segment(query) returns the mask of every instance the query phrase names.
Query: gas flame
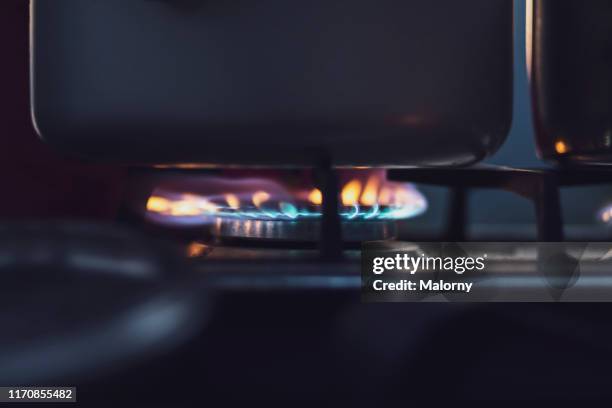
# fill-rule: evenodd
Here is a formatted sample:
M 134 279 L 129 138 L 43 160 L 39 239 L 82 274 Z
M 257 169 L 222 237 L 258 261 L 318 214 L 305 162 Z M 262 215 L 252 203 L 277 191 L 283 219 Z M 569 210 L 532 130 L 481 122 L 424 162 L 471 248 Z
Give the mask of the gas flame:
M 227 203 L 230 209 L 237 210 L 240 208 L 240 201 L 238 197 L 234 194 L 226 194 L 225 197 Z
M 313 204 L 316 205 L 322 205 L 323 202 L 322 191 L 316 188 L 309 193 L 308 197 L 308 201 Z
M 367 183 L 362 193 L 360 203 L 366 206 L 373 206 L 379 203 L 378 199 L 379 193 L 378 195 L 379 190 L 380 182 L 379 178 L 373 175 L 369 178 Z
M 342 198 L 342 204 L 345 206 L 353 206 L 358 204 L 362 188 L 362 185 L 360 181 L 355 179 L 346 184 L 342 190 L 341 196 Z
M 413 193 L 415 190 L 408 185 L 401 183 L 396 183 L 384 182 L 378 175 L 373 175 L 368 178 L 364 188 L 362 182 L 358 179 L 353 179 L 344 185 L 341 191 L 341 201 L 343 206 L 348 207 L 359 205 L 367 207 L 382 206 L 401 206 L 414 204 L 415 200 L 421 198 Z M 318 205 L 322 205 L 322 195 L 320 189 L 312 189 L 307 198 L 311 204 Z
M 148 201 L 146 207 L 148 217 L 157 222 L 163 223 L 208 224 L 220 217 L 236 217 L 248 219 L 284 220 L 315 219 L 322 216 L 323 193 L 318 189 L 289 189 L 269 179 L 256 179 L 226 180 L 218 178 L 208 178 L 187 184 L 192 191 L 200 191 L 186 193 L 176 192 L 176 185 L 169 188 L 158 187 Z M 374 220 L 407 219 L 421 214 L 428 208 L 425 198 L 412 184 L 390 182 L 385 179 L 384 171 L 347 171 L 346 174 L 353 177 L 345 178 L 340 190 L 340 217 L 345 220 Z
M 149 212 L 179 217 L 192 216 L 198 216 L 204 212 L 209 213 L 215 213 L 219 207 L 207 200 L 196 195 L 184 194 L 179 197 L 180 198 L 170 199 L 165 197 L 154 195 L 148 199 L 146 207 Z
M 147 203 L 147 210 L 151 212 L 164 213 L 170 210 L 172 203 L 167 199 L 163 197 L 151 196 Z
M 264 191 L 259 191 L 255 193 L 254 192 L 252 199 L 252 201 L 255 206 L 255 207 L 259 208 L 266 202 L 271 198 L 270 194 Z
M 391 204 L 392 196 L 392 189 L 386 186 L 381 189 L 379 194 L 378 201 L 380 205 L 389 205 Z

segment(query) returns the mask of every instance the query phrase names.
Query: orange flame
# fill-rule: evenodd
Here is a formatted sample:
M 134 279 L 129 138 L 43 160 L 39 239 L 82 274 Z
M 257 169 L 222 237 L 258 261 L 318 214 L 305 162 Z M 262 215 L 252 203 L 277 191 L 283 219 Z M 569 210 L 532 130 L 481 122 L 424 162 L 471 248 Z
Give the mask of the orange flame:
M 315 188 L 310 192 L 308 196 L 308 200 L 313 204 L 318 205 L 322 205 L 323 201 L 322 193 L 321 190 Z
M 239 198 L 236 195 L 232 194 L 226 194 L 225 197 L 227 203 L 230 208 L 234 210 L 238 210 L 241 206 Z
M 341 200 L 343 206 L 351 206 L 359 204 L 369 207 L 377 205 L 388 206 L 397 205 L 395 206 L 412 205 L 415 198 L 412 191 L 406 188 L 405 184 L 387 182 L 378 175 L 372 175 L 368 179 L 364 187 L 360 179 L 354 179 L 344 185 L 341 191 Z M 313 189 L 308 194 L 307 198 L 310 203 L 316 205 L 321 205 L 323 200 L 322 194 L 319 189 Z
M 381 205 L 387 206 L 391 204 L 392 200 L 392 191 L 389 187 L 385 186 L 380 191 L 378 202 Z
M 263 205 L 274 200 L 274 205 L 278 205 L 283 215 L 288 216 L 298 216 L 298 206 L 306 201 L 317 206 L 322 205 L 324 199 L 321 190 L 315 188 L 311 190 L 301 190 L 295 192 L 296 203 L 280 201 L 273 191 L 261 188 L 260 190 L 253 189 L 248 197 L 241 191 L 241 195 L 229 193 L 208 197 L 195 193 L 173 193 L 167 196 L 161 193 L 157 192 L 150 196 L 146 204 L 147 211 L 168 216 L 185 217 L 205 217 L 222 214 L 229 209 L 236 211 L 241 210 L 244 204 L 247 211 L 252 211 L 249 201 L 257 208 L 261 209 Z M 423 199 L 410 184 L 391 182 L 387 181 L 381 172 L 373 174 L 365 174 L 365 176 L 355 176 L 340 189 L 340 199 L 342 206 L 347 207 L 357 206 L 372 207 L 379 205 L 386 207 L 406 207 L 407 209 L 424 206 Z M 602 215 L 604 221 L 612 220 L 612 209 L 608 214 Z
M 380 179 L 375 176 L 371 176 L 368 181 L 365 187 L 361 196 L 361 204 L 367 206 L 375 206 L 378 202 L 378 192 L 380 183 Z
M 192 200 L 187 199 L 187 200 L 184 199 L 171 203 L 170 214 L 174 216 L 196 216 L 201 214 L 201 211 L 199 207 L 197 202 Z
M 171 202 L 165 198 L 157 196 L 151 196 L 148 200 L 146 207 L 148 211 L 161 213 L 169 211 L 171 206 Z
M 215 204 L 211 202 L 204 198 L 194 195 L 184 195 L 183 199 L 188 200 L 198 207 L 198 209 L 206 213 L 213 213 L 218 211 L 219 207 Z
M 269 200 L 270 198 L 270 194 L 264 191 L 259 191 L 255 193 L 254 192 L 252 199 L 253 204 L 258 208 L 260 208 L 262 204 Z
M 342 190 L 341 196 L 342 198 L 342 204 L 345 206 L 352 206 L 358 204 L 360 195 L 362 190 L 362 184 L 359 180 L 355 179 L 346 184 Z
M 154 195 L 149 198 L 147 202 L 146 209 L 150 212 L 175 216 L 197 216 L 203 213 L 213 213 L 218 211 L 218 207 L 214 204 L 203 198 L 188 194 L 183 194 L 180 199 L 170 200 L 166 198 Z

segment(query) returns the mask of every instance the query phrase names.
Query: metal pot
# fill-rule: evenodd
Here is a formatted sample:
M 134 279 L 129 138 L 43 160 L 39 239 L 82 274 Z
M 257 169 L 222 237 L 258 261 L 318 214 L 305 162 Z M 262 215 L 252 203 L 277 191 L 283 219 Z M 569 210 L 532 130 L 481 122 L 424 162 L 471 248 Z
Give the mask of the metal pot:
M 528 5 L 528 50 L 538 150 L 542 158 L 562 163 L 575 164 L 612 164 L 612 3 L 608 0 L 535 0 Z
M 484 158 L 502 145 L 511 121 L 512 95 L 512 0 L 314 0 L 303 2 L 280 0 L 237 1 L 155 0 L 32 0 L 32 75 L 34 120 L 41 137 L 61 150 L 93 159 L 131 163 L 192 163 L 212 165 L 309 166 L 326 159 L 336 166 L 466 165 Z

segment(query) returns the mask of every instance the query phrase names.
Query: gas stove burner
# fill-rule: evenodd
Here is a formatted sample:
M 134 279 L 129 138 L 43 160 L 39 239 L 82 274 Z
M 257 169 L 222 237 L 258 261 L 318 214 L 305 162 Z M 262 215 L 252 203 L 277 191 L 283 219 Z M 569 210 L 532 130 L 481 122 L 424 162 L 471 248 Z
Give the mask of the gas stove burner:
M 202 226 L 219 240 L 279 241 L 301 243 L 319 241 L 322 221 L 323 193 L 307 182 L 295 184 L 281 178 L 234 178 L 205 176 L 197 178 L 192 177 L 182 178 L 157 186 L 147 203 L 147 220 L 175 228 Z M 375 170 L 340 172 L 342 182 L 339 197 L 339 215 L 344 242 L 351 243 L 372 240 L 384 240 L 394 238 L 397 233 L 397 221 L 415 217 L 423 213 L 428 208 L 425 198 L 412 184 L 388 182 L 383 171 Z
M 233 240 L 253 240 L 302 243 L 315 242 L 320 239 L 321 222 L 320 217 L 305 217 L 298 220 L 281 218 L 273 219 L 251 219 L 235 217 L 220 217 L 215 220 L 212 232 L 214 236 L 222 241 Z M 341 224 L 343 239 L 346 243 L 354 243 L 366 241 L 385 240 L 396 238 L 397 233 L 397 226 L 396 221 L 387 219 L 367 219 L 363 217 L 349 219 L 345 215 Z

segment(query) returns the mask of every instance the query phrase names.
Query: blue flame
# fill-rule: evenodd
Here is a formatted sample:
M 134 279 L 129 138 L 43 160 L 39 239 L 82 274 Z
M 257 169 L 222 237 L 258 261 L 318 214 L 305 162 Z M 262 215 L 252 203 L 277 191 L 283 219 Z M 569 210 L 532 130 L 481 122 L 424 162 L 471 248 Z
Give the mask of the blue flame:
M 279 207 L 283 215 L 291 219 L 295 219 L 299 217 L 299 212 L 297 208 L 293 205 L 289 203 L 284 202 L 280 202 Z
M 209 196 L 190 194 L 188 198 L 183 195 L 176 195 L 164 193 L 160 191 L 158 195 L 172 202 L 180 202 L 180 200 L 188 200 L 193 207 L 200 209 L 200 213 L 185 215 L 174 215 L 170 213 L 162 213 L 148 212 L 147 216 L 156 222 L 183 225 L 198 225 L 211 223 L 220 218 L 236 219 L 293 221 L 300 220 L 315 220 L 322 217 L 321 206 L 304 202 L 300 204 L 286 201 L 270 201 L 263 203 L 260 207 L 250 204 L 237 209 L 223 203 L 222 196 L 212 198 Z M 357 204 L 340 208 L 339 215 L 343 221 L 352 221 L 403 220 L 419 216 L 427 210 L 427 199 L 415 188 L 408 184 L 406 192 L 410 195 L 400 204 L 364 206 Z M 612 221 L 612 209 L 609 217 Z
M 215 213 L 207 216 L 229 218 L 267 220 L 281 220 L 316 219 L 322 216 L 321 212 L 317 209 L 298 208 L 296 205 L 285 202 L 279 203 L 279 210 L 273 210 L 269 208 L 260 208 L 252 207 L 239 210 L 234 210 L 230 208 L 222 207 Z M 342 219 L 347 221 L 364 220 L 396 220 L 412 218 L 422 214 L 426 211 L 426 205 L 420 205 L 397 207 L 382 207 L 378 205 L 370 207 L 363 207 L 359 205 L 354 205 L 351 207 L 342 209 L 339 214 Z

